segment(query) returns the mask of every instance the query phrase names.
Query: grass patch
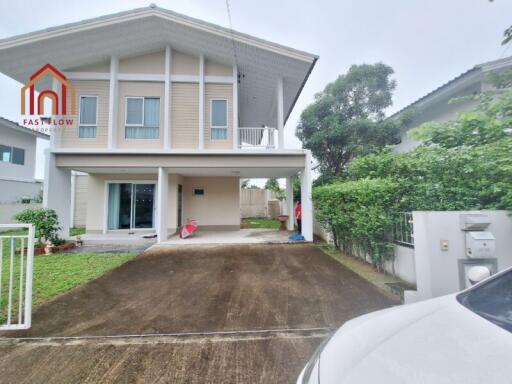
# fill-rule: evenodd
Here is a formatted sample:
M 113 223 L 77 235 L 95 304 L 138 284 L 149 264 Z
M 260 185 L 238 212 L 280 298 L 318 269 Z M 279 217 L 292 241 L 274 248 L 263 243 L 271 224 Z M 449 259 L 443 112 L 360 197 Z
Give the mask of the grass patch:
M 137 253 L 127 253 L 113 254 L 103 253 L 99 254 L 93 253 L 63 253 L 47 256 L 34 256 L 33 302 L 34 306 L 43 303 L 53 297 L 95 278 L 135 257 Z M 6 240 L 4 242 L 1 300 L 0 298 L 0 324 L 6 321 L 7 301 L 10 261 L 9 249 Z M 19 304 L 20 256 L 15 254 L 13 265 L 13 288 L 13 306 L 16 314 Z
M 244 224 L 249 228 L 274 229 L 279 229 L 280 223 L 278 220 L 264 218 L 260 218 L 254 217 L 252 218 L 247 218 L 243 219 Z
M 396 301 L 397 297 L 386 284 L 389 283 L 402 282 L 399 278 L 390 274 L 382 272 L 378 272 L 373 265 L 359 258 L 345 254 L 345 253 L 337 249 L 331 244 L 318 244 L 317 247 L 341 264 L 372 284 L 378 288 L 389 297 Z
M 73 227 L 74 228 L 70 228 L 69 235 L 72 236 L 77 236 L 84 235 L 86 232 L 85 228 Z
M 25 235 L 29 232 L 28 231 L 27 229 L 14 229 L 10 230 L 0 231 L 0 236 L 20 236 Z

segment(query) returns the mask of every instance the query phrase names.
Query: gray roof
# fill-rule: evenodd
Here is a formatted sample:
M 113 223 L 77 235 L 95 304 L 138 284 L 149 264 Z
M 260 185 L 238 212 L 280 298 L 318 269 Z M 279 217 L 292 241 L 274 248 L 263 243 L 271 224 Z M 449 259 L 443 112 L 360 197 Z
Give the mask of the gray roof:
M 387 118 L 390 119 L 395 119 L 411 108 L 420 106 L 427 103 L 433 102 L 445 92 L 462 84 L 466 86 L 473 82 L 482 81 L 482 75 L 491 71 L 503 69 L 508 67 L 512 67 L 512 56 L 509 57 L 482 63 L 476 65 L 472 68 L 452 79 L 425 95 L 401 109 Z
M 49 135 L 23 126 L 15 122 L 5 118 L 1 117 L 0 118 L 0 126 L 3 126 L 24 133 L 31 135 L 33 135 L 48 140 L 50 136 Z
M 153 5 L 146 7 L 142 7 L 130 10 L 88 19 L 85 19 L 77 22 L 67 23 L 59 26 L 51 27 L 2 39 L 0 39 L 0 44 L 30 38 L 39 35 L 88 24 L 93 24 L 100 21 L 105 21 L 132 14 L 138 14 L 152 10 L 162 12 L 188 21 L 194 23 L 212 28 L 226 33 L 245 38 L 270 46 L 302 55 L 310 57 L 311 61 L 320 57 L 314 54 L 286 46 L 263 39 L 251 35 L 227 28 L 199 19 L 195 18 Z

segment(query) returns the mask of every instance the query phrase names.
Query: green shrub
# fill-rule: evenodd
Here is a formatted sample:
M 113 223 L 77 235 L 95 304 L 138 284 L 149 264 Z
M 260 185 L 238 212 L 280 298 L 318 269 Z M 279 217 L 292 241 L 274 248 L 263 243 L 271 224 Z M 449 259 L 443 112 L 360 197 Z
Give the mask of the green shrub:
M 335 244 L 338 248 L 342 248 L 351 253 L 357 248 L 370 256 L 374 265 L 381 270 L 384 261 L 392 257 L 392 246 L 391 246 L 394 221 L 397 211 L 397 184 L 391 179 L 367 179 L 335 183 L 315 188 L 313 192 L 313 200 L 317 219 L 332 233 Z
M 53 209 L 39 208 L 22 210 L 13 217 L 18 223 L 29 223 L 35 225 L 35 236 L 40 244 L 44 241 L 50 240 L 53 244 L 58 244 L 62 242 L 58 237 L 58 232 L 61 228 L 59 226 L 58 217 L 56 213 Z

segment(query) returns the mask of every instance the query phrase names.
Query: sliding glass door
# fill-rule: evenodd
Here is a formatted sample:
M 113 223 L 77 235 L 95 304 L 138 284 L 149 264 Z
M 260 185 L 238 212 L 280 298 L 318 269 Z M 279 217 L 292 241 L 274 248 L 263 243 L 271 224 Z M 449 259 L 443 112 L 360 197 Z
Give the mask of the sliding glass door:
M 108 230 L 125 229 L 134 229 L 153 228 L 154 206 L 155 184 L 114 183 L 110 183 L 108 190 Z

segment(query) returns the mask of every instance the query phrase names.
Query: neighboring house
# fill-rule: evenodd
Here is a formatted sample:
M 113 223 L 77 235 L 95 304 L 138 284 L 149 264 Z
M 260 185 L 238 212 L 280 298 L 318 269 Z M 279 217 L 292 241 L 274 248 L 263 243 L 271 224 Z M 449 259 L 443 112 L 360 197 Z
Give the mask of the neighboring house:
M 0 204 L 24 203 L 28 203 L 39 198 L 42 191 L 42 182 L 35 179 L 36 150 L 37 144 L 37 138 L 46 139 L 50 139 L 47 135 L 24 127 L 12 121 L 0 117 Z
M 389 117 L 389 119 L 398 119 L 411 112 L 412 118 L 410 122 L 403 130 L 401 135 L 402 139 L 401 143 L 394 147 L 397 152 L 406 152 L 416 147 L 421 143 L 410 138 L 407 133 L 411 129 L 417 127 L 426 122 L 433 121 L 444 122 L 456 119 L 459 113 L 473 109 L 479 104 L 474 100 L 467 100 L 450 103 L 451 99 L 467 96 L 471 96 L 476 95 L 484 91 L 492 90 L 493 86 L 488 79 L 489 74 L 495 72 L 500 72 L 512 68 L 512 57 L 501 59 L 477 65 L 464 73 L 453 79 L 426 95 Z
M 31 75 L 48 62 L 61 71 L 73 85 L 78 105 L 78 122 L 52 136 L 48 159 L 44 199 L 44 204 L 58 212 L 64 236 L 70 224 L 71 196 L 71 171 L 88 172 L 86 227 L 88 233 L 155 231 L 162 242 L 188 219 L 196 219 L 201 229 L 240 229 L 240 178 L 287 178 L 289 200 L 292 205 L 291 177 L 300 172 L 302 184 L 303 234 L 307 240 L 312 240 L 312 217 L 310 152 L 284 148 L 284 125 L 318 57 L 313 55 L 156 7 L 151 6 L 0 40 L 0 71 L 25 84 Z M 293 218 L 289 219 L 288 227 L 293 229 Z

